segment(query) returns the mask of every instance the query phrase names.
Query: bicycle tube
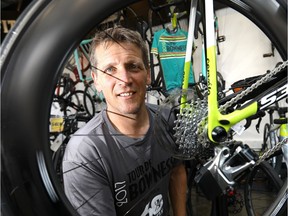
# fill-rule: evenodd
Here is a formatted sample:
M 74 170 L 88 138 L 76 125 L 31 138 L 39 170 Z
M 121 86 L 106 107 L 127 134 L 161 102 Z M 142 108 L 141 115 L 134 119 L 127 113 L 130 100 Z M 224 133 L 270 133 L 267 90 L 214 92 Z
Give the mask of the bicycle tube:
M 263 173 L 262 174 L 259 178 L 263 178 L 268 184 L 264 190 L 268 188 L 272 187 L 271 190 L 275 190 L 274 193 L 269 194 L 270 199 L 275 194 L 277 194 L 283 184 L 282 180 L 279 177 L 277 172 L 271 167 L 267 161 L 263 161 L 263 162 L 258 165 L 259 166 L 254 167 L 247 177 L 245 185 L 244 184 L 245 203 L 247 214 L 250 216 L 258 215 L 262 215 L 269 206 L 270 205 L 264 202 L 263 201 L 264 206 L 260 208 L 261 207 L 256 207 L 257 198 L 253 197 L 254 192 L 257 196 L 257 193 L 259 193 L 259 189 L 255 190 L 254 191 L 253 184 L 257 179 L 256 175 Z M 259 200 L 258 201 L 258 203 L 262 203 Z M 261 193 L 264 194 L 264 192 Z
M 189 28 L 188 35 L 191 35 L 191 37 L 188 37 L 187 42 L 186 52 L 185 59 L 184 67 L 183 82 L 182 87 L 183 91 L 184 91 L 188 89 L 189 75 L 191 64 L 191 62 L 193 43 L 194 38 L 193 35 L 195 27 L 195 23 L 193 23 L 193 20 L 195 20 L 197 9 L 197 0 L 192 0 L 191 2 L 190 11 L 189 24 Z M 181 104 L 182 104 L 181 108 L 183 108 L 184 107 L 187 100 L 186 94 L 184 93 L 181 98 Z
M 28 18 L 20 25 L 16 24 L 6 37 L 2 45 L 1 60 L 1 70 L 2 74 L 1 85 L 1 95 L 2 99 L 1 108 L 2 125 L 1 130 L 2 134 L 1 149 L 1 171 L 2 177 L 5 181 L 0 182 L 6 192 L 2 198 L 2 211 L 7 212 L 11 215 L 44 215 L 77 215 L 67 199 L 58 180 L 54 170 L 49 149 L 49 135 L 48 130 L 50 106 L 52 101 L 54 88 L 66 61 L 86 34 L 98 23 L 118 9 L 123 8 L 135 1 L 129 0 L 122 1 L 114 0 L 99 1 L 93 0 L 81 1 L 75 0 L 33 1 L 38 4 L 37 10 L 24 12 L 23 17 Z M 277 13 L 273 16 L 277 26 L 269 25 L 271 39 L 277 39 L 275 44 L 282 54 L 287 52 L 285 44 L 279 38 L 283 31 L 277 19 L 283 20 Z M 261 22 L 261 15 L 255 14 L 262 27 L 267 25 Z M 224 2 L 235 6 L 234 0 Z M 257 10 L 257 3 L 250 8 Z M 262 1 L 256 1 L 262 5 L 268 5 Z M 267 11 L 272 13 L 268 7 Z
M 209 35 L 213 35 L 213 29 L 209 26 L 213 26 L 212 17 L 210 17 L 210 23 L 206 27 L 206 31 L 208 31 L 207 44 L 206 46 L 207 58 L 208 90 L 208 102 L 209 106 L 208 119 L 208 136 L 210 140 L 216 143 L 224 141 L 226 139 L 228 132 L 233 125 L 250 116 L 254 115 L 259 109 L 264 108 L 262 103 L 267 102 L 267 98 L 269 95 L 265 96 L 265 94 L 261 99 L 261 103 L 255 100 L 250 102 L 249 105 L 247 104 L 242 108 L 228 114 L 223 114 L 218 111 L 217 93 L 216 72 L 216 59 L 215 52 L 216 48 L 215 43 L 215 39 L 211 39 Z M 256 16 L 262 13 L 256 9 L 253 13 L 255 16 L 250 13 L 256 8 L 252 8 L 253 3 L 246 1 L 242 1 L 238 4 L 239 10 L 246 8 L 247 17 L 254 21 L 259 20 Z M 273 36 L 273 33 L 266 36 L 274 39 L 276 45 L 280 40 L 286 46 L 287 42 L 286 37 L 287 33 L 283 32 L 282 38 L 281 40 L 281 35 L 278 39 Z M 280 92 L 284 92 L 284 97 L 285 95 L 285 85 L 280 83 L 276 85 L 283 85 L 280 87 L 273 87 Z M 286 30 L 288 26 L 284 18 L 280 23 L 283 24 L 283 28 Z M 258 26 L 266 33 L 269 28 L 269 24 L 265 29 L 262 24 Z M 280 50 L 279 53 L 283 54 L 282 57 L 285 61 L 287 59 L 287 55 Z M 285 14 L 284 10 L 280 10 L 283 16 Z M 269 3 L 271 7 L 271 2 L 269 2 Z M 283 48 L 285 51 L 286 47 Z M 286 71 L 281 71 L 284 73 Z

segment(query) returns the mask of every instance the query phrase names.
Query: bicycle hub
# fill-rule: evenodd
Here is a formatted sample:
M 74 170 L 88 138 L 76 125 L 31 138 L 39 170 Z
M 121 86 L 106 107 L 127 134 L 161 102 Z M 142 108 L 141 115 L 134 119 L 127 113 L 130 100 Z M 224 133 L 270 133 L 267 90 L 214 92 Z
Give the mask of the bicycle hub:
M 223 128 L 224 127 L 219 126 L 215 127 L 212 131 L 212 136 L 213 140 L 217 142 L 221 142 L 225 141 L 227 137 L 227 133 L 225 129 Z

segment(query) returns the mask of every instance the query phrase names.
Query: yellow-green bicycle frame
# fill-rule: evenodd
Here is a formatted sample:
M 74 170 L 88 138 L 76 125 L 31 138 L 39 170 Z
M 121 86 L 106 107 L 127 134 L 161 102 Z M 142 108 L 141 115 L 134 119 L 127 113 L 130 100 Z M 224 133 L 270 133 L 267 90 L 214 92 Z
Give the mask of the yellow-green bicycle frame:
M 257 102 L 252 103 L 241 110 L 236 110 L 233 112 L 228 114 L 224 114 L 220 113 L 219 108 L 217 96 L 217 80 L 216 49 L 216 43 L 214 25 L 214 11 L 213 0 L 205 0 L 206 28 L 206 61 L 207 75 L 208 97 L 208 126 L 207 131 L 209 140 L 216 143 L 224 139 L 217 139 L 217 133 L 215 137 L 216 130 L 221 130 L 227 134 L 230 128 L 237 123 L 246 118 L 257 113 L 258 107 Z M 189 38 L 193 38 L 194 26 L 191 22 L 195 20 L 196 9 L 198 0 L 192 0 L 191 5 L 189 25 L 187 48 L 185 64 L 184 71 L 183 90 L 184 94 L 181 98 L 181 105 L 182 109 L 187 99 L 184 91 L 188 89 L 189 70 L 191 63 L 191 57 L 190 53 L 192 48 L 193 39 L 189 41 Z
M 235 110 L 234 112 L 227 114 L 221 114 L 219 111 L 219 107 L 217 97 L 218 94 L 217 89 L 217 76 L 216 47 L 216 43 L 214 25 L 214 17 L 213 0 L 205 0 L 206 26 L 206 53 L 207 59 L 206 59 L 208 95 L 208 136 L 210 140 L 214 142 L 218 142 L 219 140 L 216 141 L 215 137 L 213 136 L 217 128 L 219 129 L 223 128 L 228 134 L 228 130 L 234 125 L 244 119 L 252 115 L 256 114 L 258 107 L 257 102 L 253 103 L 241 110 Z

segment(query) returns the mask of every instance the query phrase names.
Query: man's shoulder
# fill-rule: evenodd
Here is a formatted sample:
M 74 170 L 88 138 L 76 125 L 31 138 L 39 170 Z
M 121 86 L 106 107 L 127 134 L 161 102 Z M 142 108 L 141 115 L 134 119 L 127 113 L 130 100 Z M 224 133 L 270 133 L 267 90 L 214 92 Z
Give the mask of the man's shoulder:
M 72 135 L 69 141 L 69 143 L 73 143 L 73 145 L 81 145 L 79 144 L 80 142 L 82 146 L 84 142 L 85 143 L 89 143 L 98 138 L 97 134 L 103 134 L 102 131 L 102 125 L 104 121 L 101 113 L 102 112 L 98 113 L 84 125 L 80 128 L 73 134 Z
M 146 103 L 146 105 L 149 109 L 150 110 L 154 112 L 156 112 L 159 107 L 158 105 L 150 103 Z
M 101 150 L 98 148 L 105 148 L 106 145 L 102 145 L 103 141 L 101 137 L 102 137 L 103 132 L 102 128 L 103 122 L 103 118 L 101 114 L 102 113 L 98 113 L 82 127 L 72 135 L 66 147 L 65 153 L 66 155 L 66 160 L 75 160 L 75 158 L 79 158 L 78 159 L 82 157 L 81 155 L 85 155 L 87 158 L 92 157 L 96 158 L 101 156 L 97 153 Z M 67 155 L 66 152 L 70 152 Z
M 163 105 L 159 105 L 148 103 L 146 103 L 147 106 L 152 113 L 156 114 L 157 117 L 159 115 L 167 121 L 173 120 L 174 122 L 174 118 L 172 119 L 170 118 L 174 117 L 170 115 L 172 114 L 171 112 L 171 108 L 168 106 Z
M 83 133 L 88 134 L 94 133 L 96 129 L 97 130 L 100 126 L 101 129 L 101 125 L 102 125 L 104 121 L 103 118 L 102 111 L 100 112 L 95 114 L 95 116 L 90 119 L 87 123 L 77 130 L 75 134 Z

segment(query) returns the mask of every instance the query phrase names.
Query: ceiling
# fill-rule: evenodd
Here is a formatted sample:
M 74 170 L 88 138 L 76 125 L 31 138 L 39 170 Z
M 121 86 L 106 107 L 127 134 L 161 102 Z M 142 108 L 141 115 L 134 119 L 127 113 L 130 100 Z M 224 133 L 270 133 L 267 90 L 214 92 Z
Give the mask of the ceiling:
M 15 10 L 20 11 L 24 9 L 32 0 L 1 0 L 1 10 Z

